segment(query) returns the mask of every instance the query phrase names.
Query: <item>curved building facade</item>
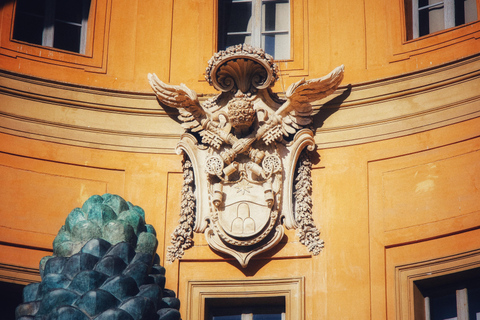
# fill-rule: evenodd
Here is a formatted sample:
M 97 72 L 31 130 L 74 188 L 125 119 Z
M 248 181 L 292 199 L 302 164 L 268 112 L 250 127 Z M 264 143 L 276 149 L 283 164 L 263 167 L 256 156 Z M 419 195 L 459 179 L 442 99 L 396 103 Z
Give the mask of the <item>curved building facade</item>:
M 480 265 L 480 16 L 480 1 L 458 1 L 370 0 L 210 1 L 118 1 L 106 0 L 76 1 L 75 14 L 52 1 L 5 0 L 0 6 L 0 280 L 5 289 L 13 283 L 23 285 L 40 280 L 38 265 L 41 258 L 52 253 L 52 241 L 70 211 L 96 194 L 114 193 L 144 208 L 147 221 L 157 230 L 158 253 L 166 270 L 167 284 L 182 302 L 180 309 L 183 320 L 220 319 L 230 311 L 237 315 L 271 314 L 290 319 L 477 319 L 480 315 L 478 269 Z M 182 156 L 174 152 L 183 132 L 176 109 L 160 106 L 146 76 L 154 72 L 165 84 L 184 85 L 196 91 L 202 104 L 218 93 L 204 78 L 209 59 L 218 51 L 238 41 L 260 46 L 273 55 L 280 73 L 272 91 L 284 99 L 288 87 L 299 80 L 319 78 L 342 64 L 345 68 L 343 81 L 332 95 L 312 103 L 315 152 L 311 152 L 312 216 L 325 247 L 315 256 L 300 242 L 296 230 L 287 228 L 278 246 L 254 256 L 245 269 L 231 256 L 212 250 L 202 233 L 194 233 L 192 247 L 172 263 L 166 261 L 172 233 L 177 228 L 181 207 L 183 179 Z

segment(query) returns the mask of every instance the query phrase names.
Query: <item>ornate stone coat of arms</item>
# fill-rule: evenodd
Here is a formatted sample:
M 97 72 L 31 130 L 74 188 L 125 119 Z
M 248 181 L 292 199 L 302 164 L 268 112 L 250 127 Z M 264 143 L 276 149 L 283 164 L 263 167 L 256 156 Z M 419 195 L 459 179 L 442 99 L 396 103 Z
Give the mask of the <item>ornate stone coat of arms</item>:
M 343 78 L 343 66 L 338 67 L 325 77 L 306 81 L 302 79 L 289 87 L 286 93 L 286 101 L 281 99 L 270 89 L 278 78 L 279 71 L 271 56 L 262 50 L 243 44 L 218 52 L 210 59 L 206 72 L 206 80 L 222 93 L 200 104 L 196 93 L 182 84 L 178 86 L 165 84 L 154 74 L 149 74 L 149 81 L 161 105 L 178 109 L 185 132 L 177 146 L 177 153 L 185 153 L 184 172 L 184 183 L 180 224 L 172 236 L 172 245 L 168 252 L 168 260 L 173 260 L 182 256 L 184 251 L 192 245 L 193 232 L 203 232 L 211 248 L 235 257 L 244 268 L 252 257 L 273 247 L 280 242 L 284 234 L 284 228 L 297 228 L 303 236 L 303 242 L 313 254 L 318 254 L 323 246 L 311 215 L 311 200 L 308 195 L 294 201 L 294 181 L 296 164 L 303 149 L 314 150 L 313 132 L 309 127 L 312 121 L 312 103 L 334 92 Z M 310 177 L 307 173 L 305 187 L 307 194 L 311 186 Z

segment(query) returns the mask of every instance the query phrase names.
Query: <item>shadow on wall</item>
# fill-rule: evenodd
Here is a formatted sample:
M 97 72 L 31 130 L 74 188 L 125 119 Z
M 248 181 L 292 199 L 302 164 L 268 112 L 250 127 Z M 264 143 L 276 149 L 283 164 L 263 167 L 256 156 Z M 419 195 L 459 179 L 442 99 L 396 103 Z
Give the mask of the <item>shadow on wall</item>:
M 313 125 L 315 129 L 317 129 L 323 126 L 325 120 L 329 118 L 333 114 L 339 110 L 342 103 L 350 96 L 352 88 L 352 84 L 348 84 L 342 93 L 324 104 L 319 110 L 313 117 Z

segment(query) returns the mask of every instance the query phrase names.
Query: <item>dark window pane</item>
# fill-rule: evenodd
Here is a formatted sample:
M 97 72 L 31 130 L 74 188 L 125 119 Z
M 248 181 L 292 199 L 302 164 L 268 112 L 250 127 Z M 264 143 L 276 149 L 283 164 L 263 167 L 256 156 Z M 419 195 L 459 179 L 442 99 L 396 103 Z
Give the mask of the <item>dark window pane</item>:
M 15 19 L 13 37 L 14 39 L 40 45 L 42 44 L 42 40 L 44 24 L 44 19 L 41 17 L 34 16 L 17 12 Z
M 457 316 L 456 303 L 456 293 L 453 289 L 452 292 L 441 296 L 435 297 L 430 297 L 430 310 L 431 320 L 442 320 L 455 317 Z
M 282 313 L 285 313 L 285 297 L 282 296 L 278 297 L 268 297 L 246 298 L 222 298 L 206 299 L 205 306 L 206 308 L 205 319 L 210 320 L 241 320 L 242 315 L 251 314 L 253 315 L 253 320 L 281 320 Z
M 418 6 L 419 8 L 429 5 L 429 0 L 418 0 Z
M 23 302 L 23 296 L 22 292 L 23 292 L 24 285 L 17 284 L 4 282 L 0 282 L 0 313 L 2 319 L 15 319 L 15 310 L 18 305 Z
M 243 2 L 237 3 L 233 2 L 230 7 L 230 11 L 226 12 L 227 22 L 227 32 L 244 32 L 248 30 L 248 25 L 251 17 L 252 11 L 252 4 L 249 2 Z
M 468 300 L 469 319 L 477 319 L 476 314 L 480 314 L 480 267 L 440 276 L 414 281 L 415 288 L 414 294 L 416 298 L 428 299 L 430 315 L 430 320 L 443 320 L 457 317 L 457 298 L 464 297 L 465 292 Z M 422 309 L 425 304 L 420 305 L 416 303 L 417 307 L 415 319 L 425 319 L 423 315 L 426 311 Z M 463 308 L 461 304 L 459 309 Z
M 455 26 L 459 26 L 460 25 L 465 24 L 465 5 L 464 0 L 456 0 L 455 3 Z
M 18 12 L 29 13 L 35 15 L 44 16 L 45 12 L 46 0 L 19 0 L 17 1 L 16 10 L 17 14 Z
M 478 319 L 477 314 L 479 314 L 480 316 L 480 287 L 475 287 L 477 288 L 467 288 L 468 303 L 469 311 L 469 319 Z
M 16 13 L 14 23 L 14 27 L 13 38 L 18 40 L 41 45 L 42 41 L 44 25 L 44 20 L 46 1 L 44 0 L 18 0 L 16 6 Z
M 242 35 L 230 35 L 226 37 L 225 47 L 223 49 L 233 45 L 245 43 L 249 43 L 251 42 L 246 39 L 250 36 Z
M 83 0 L 68 0 L 70 1 L 62 0 L 57 0 L 55 8 L 55 20 L 61 20 L 71 22 L 80 23 L 82 22 L 83 12 Z
M 266 31 L 275 31 L 276 29 L 276 3 L 274 2 L 266 2 L 265 4 L 264 2 L 265 15 L 264 20 L 265 18 L 264 29 Z
M 429 20 L 429 11 L 428 9 L 426 10 L 421 10 L 419 13 L 419 36 L 423 36 L 428 34 L 430 33 L 429 28 L 430 23 Z
M 275 35 L 265 35 L 264 38 L 264 48 L 265 52 L 273 56 L 275 56 Z
M 53 47 L 74 52 L 80 52 L 81 27 L 68 24 L 60 22 L 56 22 L 55 24 L 54 43 Z
M 240 44 L 245 42 L 249 43 L 249 40 L 246 39 L 246 35 L 227 35 L 228 32 L 246 32 L 248 28 L 249 20 L 250 22 L 252 6 L 251 2 L 241 3 L 236 3 L 231 0 L 219 0 L 218 33 L 218 50 L 222 50 L 232 45 Z

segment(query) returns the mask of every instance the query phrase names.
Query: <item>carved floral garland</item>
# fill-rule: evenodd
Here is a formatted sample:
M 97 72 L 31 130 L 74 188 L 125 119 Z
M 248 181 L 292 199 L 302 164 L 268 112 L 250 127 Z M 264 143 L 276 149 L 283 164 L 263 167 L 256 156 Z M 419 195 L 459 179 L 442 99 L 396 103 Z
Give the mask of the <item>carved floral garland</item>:
M 182 258 L 184 254 L 184 251 L 193 246 L 193 229 L 195 222 L 195 214 L 196 202 L 194 192 L 194 178 L 193 167 L 191 162 L 186 155 L 183 161 L 183 179 L 184 179 L 182 187 L 181 210 L 180 215 L 179 224 L 171 236 L 171 241 L 172 245 L 167 248 L 167 261 L 172 262 L 176 259 Z
M 311 172 L 312 164 L 305 149 L 304 150 L 299 157 L 295 189 L 294 195 L 295 203 L 294 207 L 295 213 L 295 219 L 298 226 L 298 235 L 301 243 L 307 247 L 308 251 L 314 255 L 318 255 L 324 247 L 324 242 L 319 238 L 320 232 L 316 227 L 312 215 L 312 197 L 311 199 L 312 185 Z

